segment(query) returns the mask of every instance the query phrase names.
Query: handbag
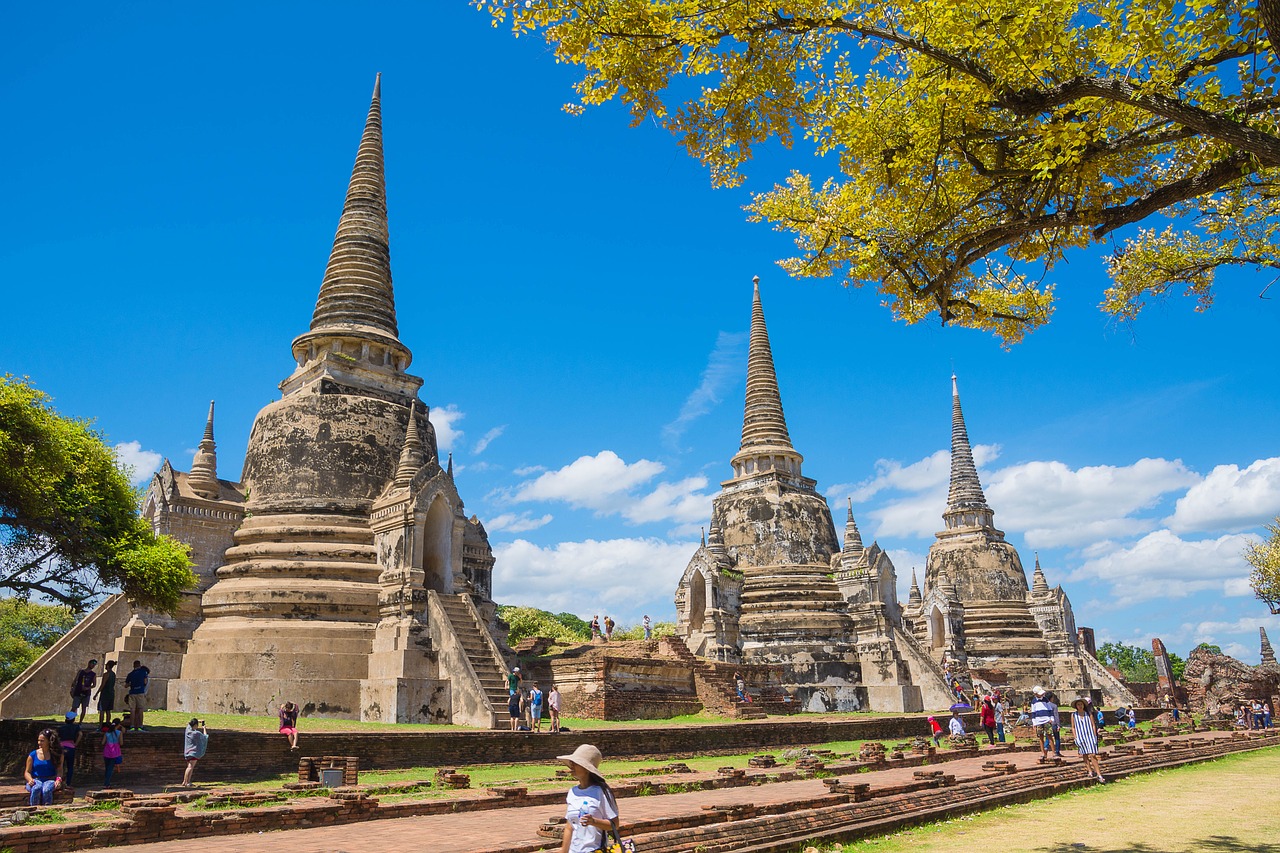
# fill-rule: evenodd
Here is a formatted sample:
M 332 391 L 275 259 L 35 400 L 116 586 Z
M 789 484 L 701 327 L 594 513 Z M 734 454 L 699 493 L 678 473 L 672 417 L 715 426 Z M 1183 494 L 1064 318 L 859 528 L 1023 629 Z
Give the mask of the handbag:
M 612 822 L 611 833 L 604 833 L 601 846 L 595 853 L 636 853 L 637 847 L 632 839 L 623 839 L 618 829 L 618 824 L 616 818 Z M 612 833 L 612 842 L 609 840 Z

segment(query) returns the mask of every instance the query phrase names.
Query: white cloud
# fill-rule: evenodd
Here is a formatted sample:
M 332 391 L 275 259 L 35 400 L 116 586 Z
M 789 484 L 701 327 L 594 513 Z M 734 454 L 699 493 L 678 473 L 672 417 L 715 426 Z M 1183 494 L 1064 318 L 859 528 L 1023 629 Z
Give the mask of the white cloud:
M 159 468 L 163 460 L 162 455 L 155 451 L 142 449 L 140 442 L 135 440 L 126 442 L 117 443 L 114 448 L 119 463 L 129 471 L 131 482 L 136 486 L 145 485 Z
M 670 542 L 653 538 L 631 538 L 600 541 L 564 542 L 543 548 L 521 539 L 495 547 L 494 591 L 497 601 L 532 606 L 555 612 L 573 612 L 588 619 L 594 614 L 611 615 L 621 624 L 635 624 L 647 612 L 655 619 L 671 619 L 674 614 L 673 594 L 678 580 L 697 546 L 696 542 Z
M 437 407 L 429 410 L 429 420 L 436 432 L 438 448 L 441 453 L 446 453 L 452 450 L 465 433 L 455 425 L 465 417 L 465 413 L 459 410 L 454 403 L 441 407 Z
M 593 456 L 583 456 L 558 470 L 547 471 L 509 491 L 505 497 L 512 502 L 559 501 L 580 509 L 590 509 L 601 515 L 620 515 L 635 525 L 668 520 L 688 524 L 709 517 L 711 495 L 700 491 L 709 485 L 704 476 L 695 476 L 672 483 L 660 482 L 640 491 L 666 469 L 661 463 L 643 459 L 628 464 L 613 451 L 605 450 Z
M 994 472 L 986 491 L 990 504 L 997 512 L 997 524 L 1006 530 L 1023 532 L 1028 545 L 1034 547 L 1053 547 L 1103 538 L 1131 537 L 1151 531 L 1157 524 L 1156 519 L 1132 517 L 1134 513 L 1155 506 L 1163 495 L 1198 483 L 1200 478 L 1179 460 L 1151 459 L 1145 458 L 1127 466 L 1088 466 L 1073 470 L 1059 461 L 1035 461 L 1007 467 Z
M 692 422 L 711 411 L 713 407 L 721 402 L 723 395 L 744 372 L 745 348 L 748 337 L 746 332 L 732 333 L 720 332 L 701 377 L 700 384 L 686 399 L 676 419 L 663 427 L 663 441 L 670 447 L 677 447 L 685 431 Z
M 1265 627 L 1264 620 L 1261 616 L 1245 616 L 1233 621 L 1216 621 L 1208 620 L 1195 623 L 1186 623 L 1182 626 L 1183 631 L 1191 635 L 1193 645 L 1205 642 L 1214 643 L 1216 637 L 1223 634 L 1243 634 L 1250 633 L 1260 638 L 1258 631 L 1259 627 Z M 1260 609 L 1259 613 L 1264 612 Z
M 513 469 L 513 473 L 517 476 L 523 477 L 530 476 L 546 471 L 545 466 L 535 465 L 528 466 L 523 466 Z
M 1165 522 L 1176 532 L 1197 532 L 1227 530 L 1240 530 L 1265 524 L 1280 513 L 1280 456 L 1255 461 L 1243 470 L 1233 464 L 1216 466 L 1202 481 L 1191 488 L 1176 502 L 1174 514 Z
M 488 430 L 481 439 L 477 441 L 473 451 L 477 455 L 482 454 L 492 442 L 494 440 L 503 434 L 507 425 L 501 425 Z
M 505 531 L 512 533 L 526 532 L 540 528 L 551 522 L 554 517 L 549 513 L 536 518 L 527 512 L 518 514 L 512 513 L 501 514 L 485 522 L 486 531 L 490 533 Z
M 1168 530 L 1161 529 L 1148 534 L 1133 544 L 1090 559 L 1070 574 L 1069 580 L 1097 579 L 1111 585 L 1111 602 L 1118 607 L 1159 598 L 1182 598 L 1196 592 L 1223 590 L 1226 584 L 1248 575 L 1248 568 L 1241 555 L 1244 545 L 1250 540 L 1250 536 L 1234 534 L 1206 540 L 1187 541 Z

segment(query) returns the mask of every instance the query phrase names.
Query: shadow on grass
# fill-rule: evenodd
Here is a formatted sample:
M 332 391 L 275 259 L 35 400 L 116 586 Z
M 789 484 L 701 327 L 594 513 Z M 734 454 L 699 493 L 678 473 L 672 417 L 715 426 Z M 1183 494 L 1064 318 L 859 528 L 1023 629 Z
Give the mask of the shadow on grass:
M 1208 853 L 1275 853 L 1279 848 L 1273 843 L 1247 841 L 1231 836 L 1210 836 L 1205 838 L 1189 842 L 1186 849 Z M 1168 848 L 1150 845 L 1140 841 L 1121 846 L 1094 846 L 1082 843 L 1064 843 L 1045 848 L 1038 848 L 1038 853 L 1163 853 Z

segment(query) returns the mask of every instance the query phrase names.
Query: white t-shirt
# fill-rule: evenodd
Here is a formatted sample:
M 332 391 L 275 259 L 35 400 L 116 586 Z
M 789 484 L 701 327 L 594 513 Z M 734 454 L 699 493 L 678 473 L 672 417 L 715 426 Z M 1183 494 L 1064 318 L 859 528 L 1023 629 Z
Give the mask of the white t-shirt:
M 557 689 L 553 689 L 548 695 L 548 705 L 551 710 L 560 711 L 560 695 Z
M 600 786 L 592 785 L 584 789 L 574 785 L 567 794 L 566 820 L 574 828 L 568 853 L 591 853 L 601 847 L 604 831 L 596 827 L 581 825 L 580 818 L 583 812 L 599 820 L 609 821 L 617 817 L 617 812 Z

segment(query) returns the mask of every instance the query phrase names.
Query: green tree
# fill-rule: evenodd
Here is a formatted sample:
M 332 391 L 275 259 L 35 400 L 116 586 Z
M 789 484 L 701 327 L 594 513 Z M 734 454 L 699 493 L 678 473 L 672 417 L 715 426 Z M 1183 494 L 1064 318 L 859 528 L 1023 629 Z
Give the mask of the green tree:
M 75 624 L 75 616 L 70 608 L 64 605 L 45 605 L 14 598 L 0 598 L 0 684 L 6 683 L 19 674 L 34 661 L 61 636 Z
M 1273 615 L 1280 615 L 1280 516 L 1266 526 L 1267 536 L 1263 541 L 1251 543 L 1246 547 L 1243 556 L 1252 568 L 1250 579 L 1250 584 L 1257 597 L 1265 602 Z
M 633 125 L 649 119 L 673 132 L 690 154 L 708 166 L 714 185 L 735 186 L 757 146 L 772 140 L 790 148 L 798 137 L 834 162 L 826 179 L 797 171 L 747 206 L 752 217 L 793 235 L 799 253 L 781 263 L 793 276 L 840 276 L 847 286 L 875 285 L 896 317 L 912 324 L 936 314 L 943 322 L 989 330 L 1009 343 L 1050 319 L 1055 294 L 1050 272 L 1074 249 L 1102 243 L 1110 282 L 1101 307 L 1120 318 L 1133 318 L 1147 302 L 1182 290 L 1204 309 L 1212 303 L 1215 272 L 1222 267 L 1280 268 L 1277 233 L 1280 101 L 1275 74 L 1280 67 L 1252 4 L 1193 0 L 951 0 L 944 2 L 797 0 L 767 4 L 750 0 L 476 0 L 499 23 L 508 22 L 516 34 L 542 33 L 558 61 L 582 67 L 572 114 L 619 97 L 629 108 Z
M 1210 654 L 1219 655 L 1223 654 L 1222 648 L 1219 645 L 1202 642 L 1195 647 L 1192 651 L 1204 651 Z
M 542 637 L 551 639 L 557 642 L 570 644 L 590 641 L 589 624 L 572 614 L 555 615 L 546 611 L 531 607 L 501 605 L 497 608 L 499 617 L 509 625 L 509 642 L 513 645 L 525 639 L 533 637 Z
M 1119 670 L 1126 680 L 1132 682 L 1155 682 L 1157 675 L 1153 652 L 1149 649 L 1122 643 L 1112 643 L 1108 642 L 1098 648 L 1098 659 L 1107 665 Z
M 139 605 L 169 612 L 177 608 L 183 591 L 197 583 L 185 545 L 154 533 L 137 512 L 138 495 L 113 452 L 88 422 L 62 417 L 51 408 L 48 396 L 21 379 L 0 376 L 0 590 L 24 599 L 35 594 L 82 612 L 95 598 L 115 587 Z

